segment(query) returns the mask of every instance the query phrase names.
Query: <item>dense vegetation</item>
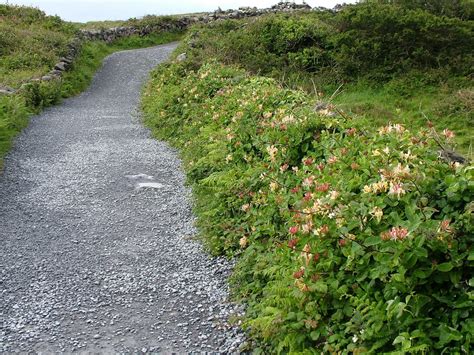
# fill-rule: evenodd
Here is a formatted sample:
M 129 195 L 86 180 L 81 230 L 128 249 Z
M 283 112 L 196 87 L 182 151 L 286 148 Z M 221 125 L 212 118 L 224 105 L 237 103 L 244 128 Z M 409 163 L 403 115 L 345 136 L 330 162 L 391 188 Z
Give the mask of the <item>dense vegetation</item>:
M 458 134 L 456 140 L 461 151 L 467 155 L 472 141 L 472 104 L 474 95 L 471 74 L 474 48 L 473 21 L 465 21 L 455 17 L 441 17 L 419 9 L 414 10 L 388 5 L 361 4 L 356 6 L 349 6 L 338 12 L 326 11 L 301 14 L 270 16 L 253 20 L 219 22 L 193 30 L 188 45 L 180 51 L 186 51 L 190 60 L 189 68 L 197 69 L 210 58 L 215 58 L 226 64 L 235 64 L 251 72 L 273 77 L 292 88 L 301 88 L 308 92 L 326 93 L 330 97 L 340 84 L 344 84 L 342 92 L 334 99 L 343 109 L 367 116 L 377 124 L 382 124 L 388 121 L 410 124 L 413 128 L 425 126 L 427 116 L 439 128 L 450 128 Z
M 474 227 L 474 170 L 472 165 L 453 162 L 445 158 L 456 134 L 441 125 L 459 119 L 453 126 L 465 129 L 462 143 L 472 137 L 472 87 L 468 77 L 472 58 L 472 23 L 455 17 L 440 17 L 427 11 L 388 5 L 365 4 L 348 7 L 337 13 L 325 12 L 315 14 L 271 16 L 251 21 L 227 21 L 192 30 L 177 53 L 187 52 L 187 59 L 157 67 L 142 98 L 146 122 L 157 136 L 180 148 L 189 182 L 193 189 L 201 238 L 213 253 L 240 256 L 233 278 L 234 294 L 248 304 L 245 325 L 256 341 L 254 352 L 312 353 L 470 353 L 474 323 Z M 334 98 L 311 94 L 312 80 L 318 94 L 346 82 L 346 92 L 335 98 L 347 108 L 344 112 L 333 106 Z M 420 110 L 406 113 L 418 100 L 435 123 L 422 119 Z M 379 107 L 394 109 L 388 114 Z M 399 124 L 405 114 L 407 124 Z
M 67 45 L 72 39 L 77 30 L 77 26 L 63 21 L 57 16 L 47 16 L 41 11 L 35 8 L 4 5 L 0 5 L 0 86 L 11 86 L 15 88 L 35 77 L 40 77 L 48 72 L 67 51 Z M 181 37 L 181 33 L 166 32 L 143 37 L 134 36 L 122 39 L 109 44 L 97 41 L 84 43 L 78 58 L 74 63 L 72 69 L 64 74 L 61 80 L 56 80 L 45 82 L 30 82 L 18 95 L 0 96 L 0 169 L 2 165 L 2 158 L 9 149 L 13 139 L 27 124 L 29 116 L 47 106 L 55 104 L 63 98 L 77 94 L 86 88 L 90 82 L 95 72 L 100 66 L 104 57 L 117 50 L 145 47 L 169 42 L 177 40 Z

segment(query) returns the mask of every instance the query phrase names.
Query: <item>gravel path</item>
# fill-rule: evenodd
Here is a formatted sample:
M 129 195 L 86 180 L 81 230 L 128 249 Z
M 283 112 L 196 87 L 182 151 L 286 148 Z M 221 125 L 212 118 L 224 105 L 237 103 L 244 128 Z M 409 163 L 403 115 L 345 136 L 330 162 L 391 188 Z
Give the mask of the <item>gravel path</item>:
M 243 340 L 242 332 L 226 323 L 228 316 L 242 311 L 226 301 L 228 293 L 226 279 L 232 266 L 224 259 L 210 259 L 192 237 L 195 233 L 189 199 L 189 192 L 183 185 L 184 179 L 177 154 L 164 143 L 155 141 L 141 125 L 137 116 L 140 89 L 150 70 L 168 56 L 176 44 L 116 53 L 107 58 L 88 91 L 34 117 L 30 125 L 18 138 L 14 149 L 5 160 L 5 169 L 0 181 L 0 353 L 22 352 L 143 353 L 235 352 Z

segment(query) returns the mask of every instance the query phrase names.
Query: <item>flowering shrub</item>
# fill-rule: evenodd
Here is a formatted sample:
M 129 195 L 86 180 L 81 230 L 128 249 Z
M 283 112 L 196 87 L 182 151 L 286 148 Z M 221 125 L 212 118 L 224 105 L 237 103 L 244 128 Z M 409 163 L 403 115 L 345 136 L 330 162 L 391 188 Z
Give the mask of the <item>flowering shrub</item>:
M 239 262 L 233 277 L 234 291 L 248 303 L 246 326 L 259 341 L 257 346 L 263 351 L 319 353 L 407 352 L 470 353 L 474 324 L 473 310 L 474 172 L 473 166 L 448 163 L 440 158 L 433 137 L 452 140 L 452 131 L 437 134 L 430 126 L 416 133 L 397 123 L 378 128 L 365 121 L 351 119 L 343 113 L 338 117 L 316 113 L 308 96 L 302 92 L 283 89 L 272 79 L 250 76 L 241 70 L 211 62 L 194 71 L 186 70 L 184 63 L 167 64 L 156 69 L 143 95 L 143 104 L 146 121 L 158 137 L 165 139 L 181 149 L 189 182 L 193 188 L 200 232 L 208 248 L 215 254 L 239 255 Z

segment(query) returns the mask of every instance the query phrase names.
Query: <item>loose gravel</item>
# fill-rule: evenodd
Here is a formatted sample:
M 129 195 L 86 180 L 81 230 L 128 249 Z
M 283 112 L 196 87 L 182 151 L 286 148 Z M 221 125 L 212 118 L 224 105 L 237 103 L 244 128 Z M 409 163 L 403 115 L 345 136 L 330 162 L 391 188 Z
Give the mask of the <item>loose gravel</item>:
M 227 278 L 233 265 L 225 259 L 209 257 L 193 238 L 195 234 L 188 190 L 184 185 L 184 178 L 176 152 L 163 142 L 155 141 L 141 124 L 137 110 L 141 86 L 152 68 L 167 58 L 176 45 L 171 44 L 147 49 L 118 52 L 108 57 L 87 91 L 33 118 L 30 125 L 17 139 L 15 147 L 5 160 L 5 169 L 0 181 L 0 352 L 73 353 L 192 353 L 235 353 L 246 339 L 237 326 L 229 324 L 228 317 L 241 315 L 242 309 L 228 301 Z

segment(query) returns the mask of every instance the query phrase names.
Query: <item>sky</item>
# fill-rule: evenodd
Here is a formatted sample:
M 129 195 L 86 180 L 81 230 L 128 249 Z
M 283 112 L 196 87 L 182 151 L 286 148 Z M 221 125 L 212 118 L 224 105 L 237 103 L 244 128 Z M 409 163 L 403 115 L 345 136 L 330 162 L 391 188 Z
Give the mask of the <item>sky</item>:
M 134 17 L 140 17 L 147 14 L 163 15 L 164 14 L 179 14 L 197 12 L 212 11 L 216 10 L 219 6 L 224 10 L 229 8 L 236 9 L 242 6 L 255 6 L 260 8 L 267 7 L 275 4 L 280 0 L 212 0 L 208 1 L 198 0 L 176 0 L 172 1 L 148 0 L 0 0 L 0 4 L 11 3 L 9 4 L 36 6 L 50 15 L 58 15 L 66 21 L 83 22 L 99 20 L 123 20 Z M 305 0 L 311 7 L 320 6 L 331 8 L 341 2 L 352 3 L 358 2 L 355 0 Z M 303 0 L 296 0 L 295 3 L 301 3 Z

